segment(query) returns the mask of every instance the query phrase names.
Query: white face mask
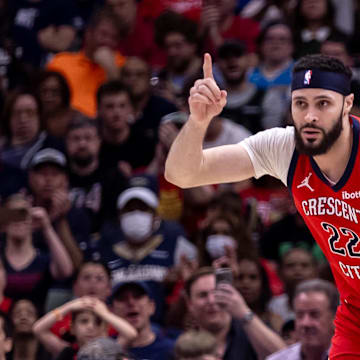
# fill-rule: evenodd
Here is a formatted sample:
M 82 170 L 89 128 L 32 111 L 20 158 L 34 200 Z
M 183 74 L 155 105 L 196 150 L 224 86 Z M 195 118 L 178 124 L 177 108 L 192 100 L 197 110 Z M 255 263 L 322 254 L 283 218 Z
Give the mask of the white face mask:
M 212 259 L 216 259 L 226 255 L 226 251 L 225 247 L 229 247 L 234 249 L 236 248 L 236 244 L 235 240 L 231 237 L 226 235 L 218 234 L 220 235 L 211 235 L 207 238 L 205 247 Z
M 124 213 L 120 218 L 120 223 L 122 230 L 127 238 L 132 242 L 136 243 L 140 243 L 145 241 L 150 235 L 152 231 L 153 226 L 153 215 L 150 213 L 136 210 L 130 212 Z

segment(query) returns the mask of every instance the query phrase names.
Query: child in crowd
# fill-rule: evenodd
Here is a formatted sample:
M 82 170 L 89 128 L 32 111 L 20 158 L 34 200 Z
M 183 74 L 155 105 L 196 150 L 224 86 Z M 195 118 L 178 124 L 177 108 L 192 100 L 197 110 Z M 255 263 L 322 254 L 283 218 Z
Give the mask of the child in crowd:
M 94 297 L 81 297 L 65 304 L 55 309 L 41 318 L 34 324 L 33 329 L 35 334 L 49 352 L 54 356 L 58 356 L 58 359 L 69 359 L 75 356 L 79 348 L 90 341 L 100 337 L 108 336 L 107 324 L 116 330 L 119 334 L 117 340 L 123 345 L 134 339 L 137 335 L 136 329 L 125 320 L 109 311 L 105 303 Z M 61 319 L 69 313 L 72 313 L 71 333 L 74 337 L 73 341 L 68 342 L 54 335 L 50 330 L 54 323 Z

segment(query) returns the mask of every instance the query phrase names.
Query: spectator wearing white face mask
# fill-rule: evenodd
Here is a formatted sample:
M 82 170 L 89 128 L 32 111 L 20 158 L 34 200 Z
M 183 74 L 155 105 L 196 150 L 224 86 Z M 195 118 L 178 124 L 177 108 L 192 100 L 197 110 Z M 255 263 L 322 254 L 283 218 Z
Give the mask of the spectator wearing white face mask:
M 128 188 L 119 195 L 117 203 L 118 211 L 118 222 L 113 229 L 108 228 L 102 232 L 100 255 L 107 264 L 111 272 L 113 284 L 128 281 L 145 281 L 151 289 L 156 305 L 156 312 L 152 320 L 160 322 L 163 315 L 165 294 L 163 283 L 169 269 L 178 265 L 184 256 L 190 259 L 196 258 L 197 252 L 195 246 L 186 239 L 184 230 L 179 223 L 162 220 L 157 214 L 157 209 L 159 202 L 157 192 L 157 183 L 155 179 L 147 175 L 143 175 L 130 178 Z
M 244 223 L 240 217 L 236 218 L 220 212 L 213 217 L 208 223 L 208 225 L 199 232 L 197 244 L 199 252 L 199 266 L 212 266 L 213 261 L 229 255 L 229 253 L 234 253 L 237 257 L 250 256 L 254 256 L 256 253 L 256 249 L 249 236 L 248 231 Z

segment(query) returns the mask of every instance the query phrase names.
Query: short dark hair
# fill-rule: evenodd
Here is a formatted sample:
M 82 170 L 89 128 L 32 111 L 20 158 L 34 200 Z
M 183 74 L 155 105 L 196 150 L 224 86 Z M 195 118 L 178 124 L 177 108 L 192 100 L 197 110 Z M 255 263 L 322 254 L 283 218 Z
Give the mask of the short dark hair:
M 258 46 L 262 45 L 269 30 L 275 26 L 284 26 L 288 28 L 291 36 L 291 40 L 294 41 L 293 35 L 291 27 L 287 22 L 279 20 L 275 20 L 268 23 L 263 27 L 258 36 L 256 40 Z
M 182 34 L 189 43 L 198 44 L 198 35 L 197 24 L 183 15 L 173 11 L 165 11 L 156 19 L 155 24 L 155 41 L 160 47 L 164 47 L 165 41 L 166 36 L 170 33 L 178 33 Z
M 194 272 L 192 274 L 185 283 L 184 289 L 187 296 L 190 297 L 191 293 L 191 289 L 193 285 L 196 281 L 204 276 L 210 275 L 214 275 L 215 273 L 214 269 L 211 267 L 202 267 L 200 268 Z
M 352 74 L 351 69 L 347 66 L 346 66 L 339 60 L 335 58 L 329 56 L 318 54 L 312 55 L 307 55 L 299 59 L 295 64 L 293 69 L 293 73 L 310 69 L 318 69 L 324 71 L 338 73 L 343 74 L 351 80 Z
M 95 128 L 98 134 L 100 135 L 100 132 L 98 123 L 96 120 L 92 119 L 81 113 L 75 113 L 73 117 L 67 127 L 66 131 L 66 135 L 68 135 L 71 131 L 84 128 L 91 127 Z
M 70 105 L 70 101 L 71 95 L 69 86 L 67 81 L 65 77 L 60 73 L 56 71 L 43 70 L 39 75 L 37 81 L 36 92 L 39 97 L 40 93 L 40 86 L 46 81 L 50 78 L 57 78 L 55 79 L 59 82 L 60 88 L 61 98 L 61 102 L 63 107 L 69 107 Z
M 295 300 L 297 296 L 302 293 L 315 292 L 320 292 L 325 294 L 328 299 L 331 312 L 335 315 L 340 299 L 339 294 L 337 288 L 330 282 L 325 280 L 319 279 L 313 279 L 307 280 L 302 282 L 298 284 L 295 290 L 294 299 Z
M 13 334 L 13 328 L 12 323 L 8 315 L 2 311 L 0 311 L 0 318 L 4 319 L 3 320 L 3 330 L 6 338 L 11 338 Z
M 104 97 L 110 95 L 115 95 L 121 93 L 126 93 L 128 96 L 132 105 L 134 105 L 132 96 L 129 87 L 127 86 L 122 82 L 118 80 L 111 80 L 102 84 L 97 91 L 96 97 L 97 99 L 97 105 L 99 106 L 103 98 Z
M 94 312 L 91 310 L 85 309 L 84 307 L 84 309 L 73 311 L 71 314 L 71 323 L 74 324 L 74 323 L 78 317 L 79 316 L 83 313 L 88 312 L 90 313 L 94 316 L 96 324 L 99 325 L 101 325 L 104 321 L 103 319 Z
M 87 260 L 81 264 L 80 268 L 79 268 L 74 276 L 74 278 L 73 282 L 75 283 L 77 280 L 83 268 L 88 265 L 94 265 L 101 266 L 105 271 L 107 275 L 109 280 L 111 279 L 111 272 L 109 268 L 105 262 L 98 260 Z
M 352 51 L 351 46 L 351 39 L 346 35 L 342 33 L 336 32 L 334 32 L 330 34 L 331 35 L 322 42 L 322 45 L 328 42 L 339 43 L 343 44 L 347 53 L 347 54 L 351 54 Z
M 86 30 L 91 30 L 95 29 L 98 25 L 104 21 L 106 21 L 111 22 L 116 29 L 120 34 L 120 30 L 119 23 L 118 19 L 112 10 L 110 6 L 105 6 L 103 7 L 98 9 L 94 12 L 93 13 L 88 22 L 87 25 Z

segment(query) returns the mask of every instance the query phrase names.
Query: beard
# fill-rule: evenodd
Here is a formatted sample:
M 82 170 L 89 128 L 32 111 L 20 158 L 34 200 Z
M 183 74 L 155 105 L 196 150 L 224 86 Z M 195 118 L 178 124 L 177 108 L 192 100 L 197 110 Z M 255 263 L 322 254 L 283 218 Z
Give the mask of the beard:
M 85 168 L 87 167 L 94 161 L 95 157 L 95 156 L 91 154 L 86 154 L 88 155 L 74 155 L 71 159 L 71 160 L 77 167 L 81 168 Z
M 342 119 L 342 110 L 337 120 L 337 121 L 330 130 L 326 132 L 321 128 L 313 124 L 304 125 L 301 129 L 297 129 L 295 125 L 295 145 L 297 150 L 300 154 L 304 154 L 308 156 L 315 156 L 325 154 L 334 144 L 337 140 L 341 134 L 343 128 Z M 318 145 L 313 145 L 310 140 L 310 145 L 304 143 L 300 133 L 303 128 L 319 130 L 322 133 L 323 137 Z
M 244 80 L 246 75 L 246 73 L 245 71 L 241 73 L 241 74 L 236 77 L 230 77 L 225 75 L 225 79 L 228 85 L 233 86 L 239 85 L 239 84 L 243 83 Z
M 180 73 L 180 74 L 186 71 L 188 68 L 191 62 L 191 61 L 190 57 L 189 59 L 183 58 L 184 59 L 174 58 L 170 58 L 168 59 L 170 67 L 175 73 Z

